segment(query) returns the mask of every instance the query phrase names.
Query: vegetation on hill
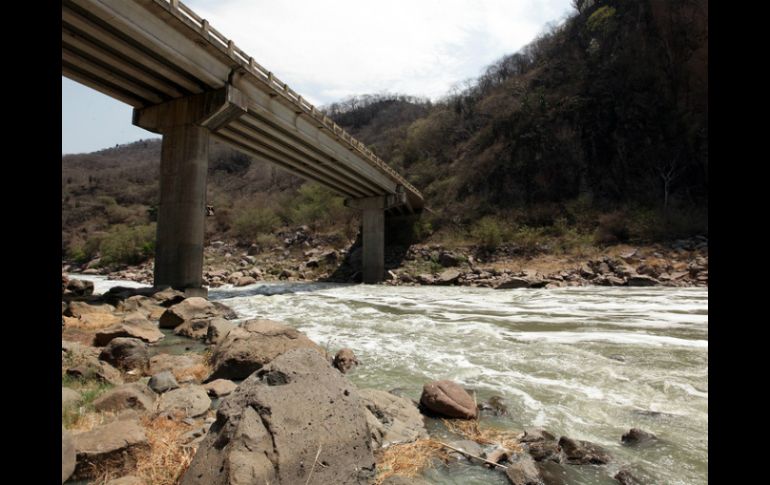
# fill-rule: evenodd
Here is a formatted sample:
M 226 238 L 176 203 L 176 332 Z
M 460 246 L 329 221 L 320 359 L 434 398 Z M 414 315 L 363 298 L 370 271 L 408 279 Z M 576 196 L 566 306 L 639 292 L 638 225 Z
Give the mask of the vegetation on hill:
M 639 2 L 575 0 L 575 13 L 563 23 L 551 27 L 526 47 L 493 63 L 476 79 L 435 102 L 404 95 L 381 94 L 350 97 L 324 109 L 339 124 L 370 147 L 424 193 L 429 210 L 415 233 L 444 242 L 479 244 L 490 249 L 510 242 L 532 251 L 569 250 L 575 246 L 633 240 L 650 241 L 708 233 L 708 0 L 643 0 Z M 153 225 L 158 197 L 159 140 L 146 140 L 89 154 L 62 157 L 62 243 L 65 256 L 85 261 L 100 253 L 103 263 L 133 262 L 151 253 Z M 342 206 L 342 198 L 319 186 L 308 183 L 212 141 L 209 172 L 208 199 L 216 212 L 207 225 L 208 238 L 232 238 L 270 248 L 279 225 L 307 225 L 319 232 L 355 237 L 358 214 Z

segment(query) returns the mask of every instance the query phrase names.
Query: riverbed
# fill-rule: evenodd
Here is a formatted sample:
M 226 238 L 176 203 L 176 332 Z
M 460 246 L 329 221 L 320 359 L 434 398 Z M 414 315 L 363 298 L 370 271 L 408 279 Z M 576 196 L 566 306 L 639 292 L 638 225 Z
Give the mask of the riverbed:
M 491 425 L 514 429 L 532 426 L 544 427 L 555 434 L 595 442 L 607 448 L 616 457 L 610 473 L 623 464 L 646 483 L 707 484 L 708 439 L 708 288 L 667 288 L 583 287 L 579 288 L 494 290 L 462 287 L 419 287 L 275 282 L 236 288 L 226 286 L 210 290 L 209 297 L 233 308 L 241 318 L 267 318 L 292 324 L 330 352 L 346 346 L 354 350 L 362 364 L 348 377 L 359 386 L 390 390 L 396 388 L 418 400 L 424 382 L 448 378 L 476 391 L 480 401 L 495 395 L 502 396 L 509 410 L 509 416 L 481 419 Z M 429 483 L 453 484 L 509 483 L 501 473 L 474 466 L 429 471 L 425 477 Z M 593 467 L 569 467 L 565 479 L 568 484 L 617 483 Z M 620 436 L 634 426 L 656 434 L 661 439 L 650 447 L 630 448 L 620 445 Z M 124 282 L 107 281 L 99 277 L 90 277 L 99 293 Z

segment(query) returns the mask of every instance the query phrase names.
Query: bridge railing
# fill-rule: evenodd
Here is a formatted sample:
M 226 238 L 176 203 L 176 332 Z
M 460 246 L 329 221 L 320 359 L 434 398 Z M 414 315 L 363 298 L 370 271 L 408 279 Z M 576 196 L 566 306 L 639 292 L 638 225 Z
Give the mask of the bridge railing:
M 203 37 L 262 81 L 278 95 L 282 97 L 327 128 L 335 138 L 349 144 L 361 154 L 363 159 L 388 174 L 396 181 L 415 194 L 421 196 L 420 192 L 365 145 L 353 137 L 326 115 L 289 87 L 286 83 L 281 81 L 270 71 L 259 64 L 251 57 L 209 24 L 207 20 L 202 18 L 179 0 L 155 0 L 168 5 L 172 13 L 189 25 L 199 31 Z

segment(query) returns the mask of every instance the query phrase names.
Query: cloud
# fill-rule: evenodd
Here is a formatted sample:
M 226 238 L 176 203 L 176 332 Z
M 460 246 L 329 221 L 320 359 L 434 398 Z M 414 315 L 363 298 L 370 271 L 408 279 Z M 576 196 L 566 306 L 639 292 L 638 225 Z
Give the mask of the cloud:
M 313 103 L 325 104 L 353 94 L 394 92 L 437 98 L 447 94 L 452 85 L 480 74 L 485 67 L 504 55 L 513 53 L 534 39 L 546 23 L 561 19 L 570 8 L 570 0 L 391 0 L 387 1 L 355 0 L 316 1 L 308 0 L 272 1 L 258 0 L 188 0 L 188 5 L 257 61 Z

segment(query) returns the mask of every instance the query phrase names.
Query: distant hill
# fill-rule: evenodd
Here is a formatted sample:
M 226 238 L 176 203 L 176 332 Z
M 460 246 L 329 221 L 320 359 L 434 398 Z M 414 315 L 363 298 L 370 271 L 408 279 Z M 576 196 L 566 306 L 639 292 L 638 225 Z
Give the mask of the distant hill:
M 554 26 L 519 52 L 506 56 L 487 68 L 477 80 L 435 102 L 405 95 L 379 94 L 352 97 L 323 108 L 339 124 L 370 147 L 424 193 L 430 212 L 423 217 L 421 234 L 461 239 L 499 233 L 501 238 L 541 238 L 569 234 L 594 236 L 597 243 L 633 238 L 658 239 L 708 233 L 708 0 L 642 0 L 638 2 L 575 0 L 575 13 L 562 24 Z M 158 196 L 160 141 L 150 139 L 93 153 L 62 156 L 62 245 L 66 254 L 83 260 L 96 254 L 111 231 L 139 227 L 149 235 Z M 208 237 L 234 237 L 247 244 L 261 237 L 267 245 L 272 229 L 280 225 L 307 224 L 319 231 L 343 230 L 348 237 L 355 236 L 357 213 L 342 207 L 342 198 L 215 142 L 211 146 L 208 199 L 216 214 L 207 226 Z

